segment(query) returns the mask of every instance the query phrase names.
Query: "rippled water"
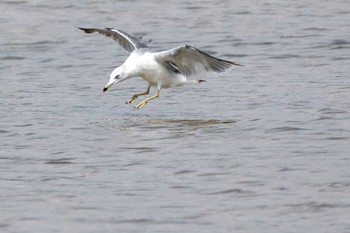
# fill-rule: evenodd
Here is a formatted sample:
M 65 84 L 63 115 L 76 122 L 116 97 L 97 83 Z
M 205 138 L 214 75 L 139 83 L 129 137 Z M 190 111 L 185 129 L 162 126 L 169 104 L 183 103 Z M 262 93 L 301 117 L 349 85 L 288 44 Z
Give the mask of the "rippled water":
M 350 10 L 348 1 L 195 1 L 54 1 L 1 1 L 0 6 L 0 52 L 0 135 L 1 139 L 0 172 L 0 232 L 350 232 L 350 174 L 349 170 L 350 132 L 350 83 L 349 78 L 350 56 Z M 124 102 L 134 93 L 145 90 L 147 84 L 138 79 L 122 83 L 102 95 L 102 90 L 112 69 L 122 63 L 126 57 L 126 53 L 111 40 L 102 36 L 82 34 L 75 26 L 116 27 L 149 40 L 155 49 L 163 50 L 187 43 L 222 58 L 245 65 L 220 76 L 208 78 L 202 85 L 163 90 L 160 97 L 138 111 Z

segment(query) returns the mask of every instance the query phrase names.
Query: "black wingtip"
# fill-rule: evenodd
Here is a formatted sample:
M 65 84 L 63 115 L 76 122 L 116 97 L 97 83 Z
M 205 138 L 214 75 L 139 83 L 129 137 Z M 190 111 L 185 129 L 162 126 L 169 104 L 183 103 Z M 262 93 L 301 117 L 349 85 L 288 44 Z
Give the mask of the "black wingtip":
M 245 66 L 234 62 L 231 62 L 233 65 L 238 66 L 244 67 Z
M 92 33 L 95 31 L 92 29 L 88 28 L 76 27 L 79 29 L 85 32 L 86 33 Z

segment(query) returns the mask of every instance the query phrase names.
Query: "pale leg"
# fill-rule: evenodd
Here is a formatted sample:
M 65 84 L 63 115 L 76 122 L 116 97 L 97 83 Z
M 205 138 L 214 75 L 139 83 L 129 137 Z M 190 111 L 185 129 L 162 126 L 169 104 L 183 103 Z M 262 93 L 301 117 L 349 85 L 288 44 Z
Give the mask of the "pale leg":
M 147 102 L 158 97 L 159 97 L 160 91 L 159 89 L 156 94 L 144 100 L 138 104 L 135 108 L 139 109 L 143 107 Z
M 135 100 L 136 99 L 140 96 L 146 95 L 149 94 L 149 93 L 151 86 L 148 86 L 147 90 L 146 91 L 146 92 L 136 94 L 131 97 L 126 103 L 126 104 L 130 104 L 134 102 Z

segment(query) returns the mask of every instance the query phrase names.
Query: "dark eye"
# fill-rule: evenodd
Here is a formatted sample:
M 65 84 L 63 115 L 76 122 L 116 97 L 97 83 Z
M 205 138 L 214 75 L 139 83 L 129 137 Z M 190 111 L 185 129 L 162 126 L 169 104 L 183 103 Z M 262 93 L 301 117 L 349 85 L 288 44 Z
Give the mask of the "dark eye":
M 120 75 L 118 75 L 114 77 L 116 78 L 114 79 L 119 79 L 120 77 Z

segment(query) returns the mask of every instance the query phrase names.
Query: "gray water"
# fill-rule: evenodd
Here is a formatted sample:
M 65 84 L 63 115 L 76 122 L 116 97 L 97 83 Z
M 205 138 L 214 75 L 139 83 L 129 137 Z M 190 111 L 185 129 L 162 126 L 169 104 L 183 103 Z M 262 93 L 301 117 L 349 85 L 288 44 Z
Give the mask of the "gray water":
M 350 76 L 350 1 L 308 0 L 304 1 L 135 1 L 91 0 L 87 1 L 8 0 L 0 2 L 0 93 L 1 97 L 0 112 L 0 232 L 202 232 L 350 232 Z M 100 35 L 86 35 L 74 27 L 115 27 L 152 41 L 150 45 L 157 50 L 169 49 L 186 43 L 219 57 L 245 65 L 221 75 L 208 77 L 202 85 L 162 90 L 160 98 L 150 102 L 139 111 L 124 102 L 135 93 L 146 90 L 147 84 L 140 79 L 129 80 L 102 94 L 102 88 L 108 81 L 110 72 L 124 61 L 128 55 L 113 41 Z

